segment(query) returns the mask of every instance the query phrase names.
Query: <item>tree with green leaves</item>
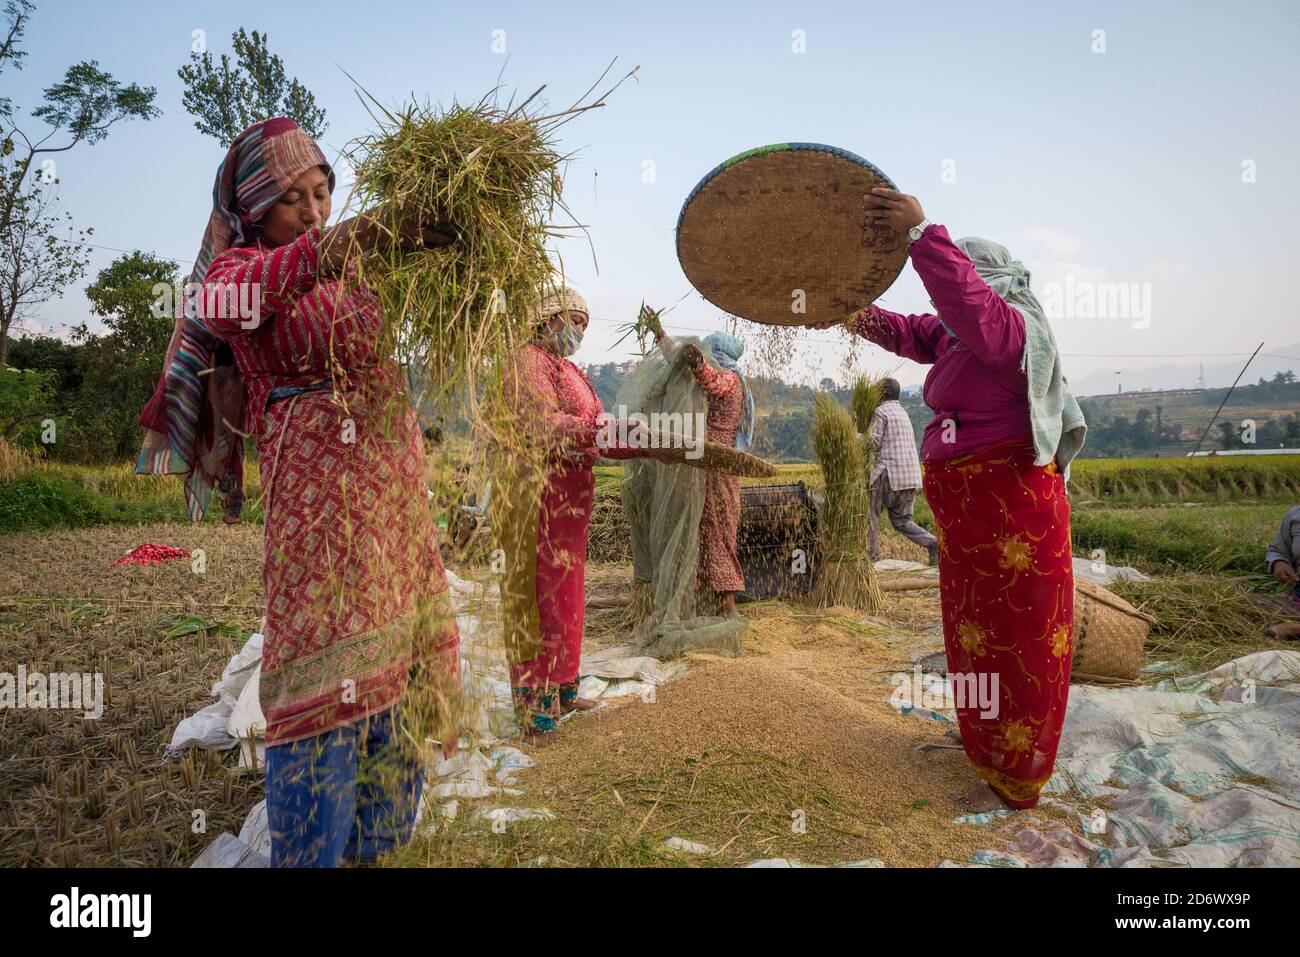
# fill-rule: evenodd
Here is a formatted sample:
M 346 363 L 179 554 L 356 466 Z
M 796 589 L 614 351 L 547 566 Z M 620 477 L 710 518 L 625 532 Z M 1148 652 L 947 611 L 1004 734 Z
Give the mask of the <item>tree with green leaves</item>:
M 328 127 L 325 111 L 317 107 L 313 95 L 298 79 L 287 77 L 282 59 L 269 51 L 267 35 L 254 31 L 250 35 L 241 27 L 232 36 L 234 59 L 223 53 L 217 62 L 206 49 L 192 51 L 190 62 L 177 71 L 184 84 L 183 105 L 196 118 L 195 127 L 202 133 L 213 136 L 227 148 L 241 132 L 255 122 L 279 116 L 292 118 L 310 137 L 319 138 Z
M 50 189 L 58 180 L 54 156 L 82 144 L 92 145 L 105 139 L 112 125 L 129 118 L 151 119 L 161 113 L 153 104 L 157 90 L 133 84 L 125 86 L 91 60 L 69 66 L 62 80 L 44 90 L 42 103 L 29 114 L 50 128 L 42 135 L 21 128 L 14 119 L 17 109 L 9 98 L 0 99 L 0 122 L 5 130 L 0 145 L 0 255 L 5 261 L 3 280 L 21 285 L 34 267 L 28 255 L 31 242 L 44 249 L 58 248 L 62 257 L 54 269 L 39 268 L 41 278 L 20 295 L 11 288 L 3 297 L 7 309 L 0 314 L 0 368 L 5 364 L 6 333 L 20 308 L 29 308 L 57 294 L 65 284 L 80 277 L 67 246 L 77 240 L 57 238 L 53 226 L 63 221 L 53 206 Z M 28 0 L 9 0 L 4 7 L 8 25 L 0 28 L 6 38 L 0 46 L 0 77 L 7 68 L 21 69 L 26 53 L 18 47 L 35 6 Z M 40 157 L 41 161 L 29 183 L 29 174 Z
M 73 340 L 82 345 L 83 378 L 78 413 L 87 433 L 88 450 L 98 456 L 122 456 L 134 453 L 142 436 L 135 421 L 154 390 L 174 325 L 174 314 L 156 308 L 161 287 L 175 291 L 182 280 L 176 263 L 138 250 L 113 260 L 84 291 L 94 314 L 102 320 L 107 332 L 97 335 L 84 323 L 73 330 Z
M 68 285 L 80 279 L 85 273 L 89 258 L 89 250 L 84 243 L 93 230 L 75 230 L 70 214 L 60 211 L 53 190 L 58 181 L 47 184 L 38 176 L 15 196 L 0 246 L 0 369 L 7 363 L 8 334 L 14 322 L 30 314 L 32 310 L 57 295 Z

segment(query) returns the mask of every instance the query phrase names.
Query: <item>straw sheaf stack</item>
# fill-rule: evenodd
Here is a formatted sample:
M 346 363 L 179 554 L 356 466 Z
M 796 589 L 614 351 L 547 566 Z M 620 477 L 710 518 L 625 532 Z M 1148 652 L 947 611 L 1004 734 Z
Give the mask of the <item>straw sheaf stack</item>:
M 869 556 L 869 504 L 865 480 L 866 466 L 866 449 L 850 414 L 825 393 L 819 393 L 814 399 L 813 442 L 824 479 L 825 503 L 820 525 L 816 578 L 809 598 L 817 607 L 844 606 L 866 611 L 880 608 L 882 597 Z

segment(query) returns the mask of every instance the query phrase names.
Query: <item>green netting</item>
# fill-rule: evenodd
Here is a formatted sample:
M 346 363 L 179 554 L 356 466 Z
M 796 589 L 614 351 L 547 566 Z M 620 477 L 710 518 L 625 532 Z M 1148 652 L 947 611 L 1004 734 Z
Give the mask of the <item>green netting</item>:
M 642 459 L 625 462 L 621 497 L 630 530 L 634 576 L 639 589 L 649 588 L 654 607 L 635 625 L 635 642 L 650 654 L 667 659 L 691 650 L 738 656 L 746 622 L 737 615 L 717 616 L 712 592 L 697 588 L 700 520 L 704 504 L 707 473 L 702 469 Z M 694 344 L 709 358 L 710 348 L 697 338 L 676 338 L 667 358 L 654 349 L 629 376 L 616 397 L 619 416 L 663 414 L 706 415 L 707 400 L 681 356 L 685 345 Z

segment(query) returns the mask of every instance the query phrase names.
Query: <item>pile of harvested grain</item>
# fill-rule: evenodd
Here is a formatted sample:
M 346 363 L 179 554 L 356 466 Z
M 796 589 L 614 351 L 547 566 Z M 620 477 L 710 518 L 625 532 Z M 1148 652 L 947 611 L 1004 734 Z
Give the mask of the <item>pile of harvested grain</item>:
M 598 830 L 611 842 L 645 839 L 652 848 L 673 835 L 728 850 L 713 863 L 782 856 L 823 864 L 878 856 L 893 865 L 933 866 L 944 858 L 963 859 L 991 842 L 989 832 L 950 823 L 958 811 L 948 796 L 968 789 L 977 780 L 961 752 L 916 752 L 917 745 L 938 739 L 942 727 L 898 716 L 885 704 L 864 705 L 767 659 L 714 660 L 679 681 L 658 688 L 654 704 L 637 703 L 568 727 L 561 741 L 542 754 L 529 790 L 551 795 L 547 804 L 557 815 Z
M 589 528 L 588 559 L 595 562 L 631 562 L 631 547 L 630 532 L 619 493 L 616 487 L 612 492 L 598 493 L 593 497 L 593 510 Z
M 870 518 L 866 484 L 865 445 L 854 426 L 852 417 L 827 394 L 819 392 L 814 399 L 813 443 L 824 480 L 825 503 L 819 528 L 817 577 L 810 595 L 811 602 L 820 607 L 839 605 L 870 611 L 880 607 L 882 598 L 871 564 L 868 545 Z

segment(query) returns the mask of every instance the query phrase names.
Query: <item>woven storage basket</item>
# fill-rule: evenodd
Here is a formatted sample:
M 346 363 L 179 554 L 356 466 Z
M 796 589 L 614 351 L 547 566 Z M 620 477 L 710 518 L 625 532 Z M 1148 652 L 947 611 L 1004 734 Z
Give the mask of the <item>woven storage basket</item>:
M 896 188 L 893 182 L 867 160 L 839 148 L 813 143 L 782 143 L 751 150 L 729 159 L 706 175 L 686 199 L 677 224 L 677 255 L 687 278 L 705 299 L 732 315 L 768 325 L 797 325 L 842 318 L 875 301 L 897 278 L 907 258 L 904 236 L 884 224 L 863 225 L 864 195 L 874 187 Z
M 1137 681 L 1140 671 L 1143 648 L 1150 629 L 1156 622 L 1154 618 L 1139 611 L 1123 599 L 1091 581 L 1075 576 L 1074 645 L 1072 668 L 1072 680 L 1106 683 L 1129 683 Z

